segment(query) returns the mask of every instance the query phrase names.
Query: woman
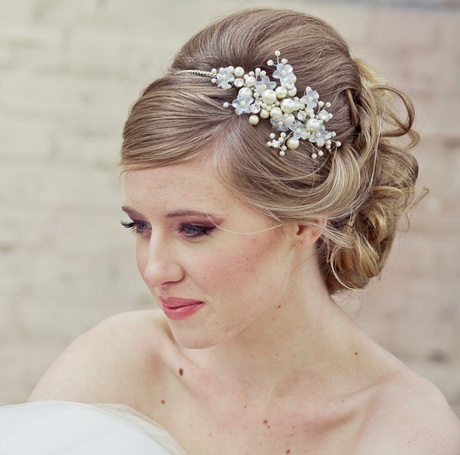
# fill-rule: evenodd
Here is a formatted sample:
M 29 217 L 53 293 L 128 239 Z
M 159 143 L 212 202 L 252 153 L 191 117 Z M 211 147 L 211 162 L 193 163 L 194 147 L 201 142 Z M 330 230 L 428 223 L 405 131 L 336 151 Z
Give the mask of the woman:
M 89 453 L 89 443 L 98 440 L 96 453 L 126 453 L 121 445 L 131 444 L 131 453 L 183 453 L 153 421 L 161 425 L 188 454 L 458 454 L 460 450 L 460 424 L 438 390 L 368 338 L 336 305 L 331 296 L 344 289 L 360 289 L 381 272 L 393 240 L 398 220 L 416 200 L 417 163 L 409 151 L 417 142 L 411 102 L 400 92 L 383 84 L 365 64 L 351 58 L 346 44 L 332 28 L 319 19 L 296 12 L 262 9 L 234 14 L 197 34 L 179 52 L 166 76 L 152 82 L 132 108 L 125 127 L 121 162 L 125 180 L 124 225 L 136 234 L 137 266 L 160 309 L 123 314 L 109 319 L 75 341 L 43 378 L 31 396 L 32 403 L 6 410 L 8 418 L 29 416 L 38 432 L 55 420 L 61 420 L 60 435 L 64 445 L 70 428 L 77 429 L 75 453 Z M 394 102 L 401 101 L 408 117 L 398 115 Z M 143 446 L 135 437 L 146 435 L 152 440 Z M 56 439 L 53 435 L 41 438 L 49 444 Z M 97 427 L 96 435 L 81 435 Z M 165 442 L 153 447 L 163 437 Z

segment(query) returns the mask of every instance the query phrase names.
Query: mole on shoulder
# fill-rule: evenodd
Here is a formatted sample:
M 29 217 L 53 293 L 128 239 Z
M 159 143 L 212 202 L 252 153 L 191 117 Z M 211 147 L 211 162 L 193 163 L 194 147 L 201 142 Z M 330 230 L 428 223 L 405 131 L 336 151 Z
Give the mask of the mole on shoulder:
M 161 404 L 165 404 L 165 400 L 161 400 Z
M 179 370 L 179 375 L 182 376 L 183 376 L 184 372 L 184 371 L 181 367 Z

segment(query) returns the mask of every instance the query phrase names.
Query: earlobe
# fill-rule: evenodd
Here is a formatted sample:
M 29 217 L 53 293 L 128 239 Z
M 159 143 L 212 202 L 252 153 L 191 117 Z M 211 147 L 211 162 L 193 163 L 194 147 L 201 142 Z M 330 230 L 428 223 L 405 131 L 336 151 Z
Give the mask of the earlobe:
M 316 220 L 310 224 L 297 224 L 296 241 L 296 246 L 303 248 L 308 248 L 312 246 L 322 234 L 320 228 L 324 228 L 327 223 L 327 217 L 323 217 Z

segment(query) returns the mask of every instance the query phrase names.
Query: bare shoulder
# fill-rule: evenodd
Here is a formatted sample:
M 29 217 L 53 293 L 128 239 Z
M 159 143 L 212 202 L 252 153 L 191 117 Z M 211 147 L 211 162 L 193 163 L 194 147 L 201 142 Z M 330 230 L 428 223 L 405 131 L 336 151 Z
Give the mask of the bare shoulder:
M 32 393 L 30 400 L 60 400 L 86 402 L 121 402 L 128 404 L 136 400 L 136 390 L 142 390 L 147 377 L 153 379 L 163 367 L 160 354 L 162 344 L 167 343 L 168 331 L 158 311 L 146 310 L 122 313 L 107 319 L 79 337 L 71 344 L 47 371 Z
M 370 408 L 363 428 L 362 435 L 356 454 L 386 455 L 390 453 L 397 453 L 403 455 L 460 455 L 460 422 L 450 407 L 441 392 L 430 382 L 408 369 L 404 369 L 380 385 L 376 398 Z

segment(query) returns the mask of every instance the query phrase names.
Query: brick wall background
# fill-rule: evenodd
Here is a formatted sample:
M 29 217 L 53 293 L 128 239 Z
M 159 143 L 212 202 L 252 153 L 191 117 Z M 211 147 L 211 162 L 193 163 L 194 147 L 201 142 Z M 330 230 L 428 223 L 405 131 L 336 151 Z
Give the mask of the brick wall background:
M 345 305 L 367 331 L 412 367 L 437 384 L 460 416 L 460 311 L 459 307 L 460 245 L 460 134 L 459 130 L 460 32 L 460 4 L 450 0 L 335 1 L 268 0 L 264 1 L 158 0 L 0 0 L 0 404 L 23 401 L 49 364 L 73 338 L 106 317 L 120 311 L 151 307 L 150 298 L 135 269 L 132 239 L 120 226 L 121 185 L 115 168 L 123 123 L 129 106 L 147 83 L 162 72 L 178 47 L 196 31 L 220 16 L 248 6 L 292 7 L 316 14 L 336 26 L 350 42 L 356 54 L 366 59 L 412 97 L 418 111 L 418 127 L 423 137 L 418 152 L 422 170 L 421 182 L 431 188 L 431 194 L 414 212 L 410 231 L 400 236 L 385 275 L 366 292 L 348 296 Z

